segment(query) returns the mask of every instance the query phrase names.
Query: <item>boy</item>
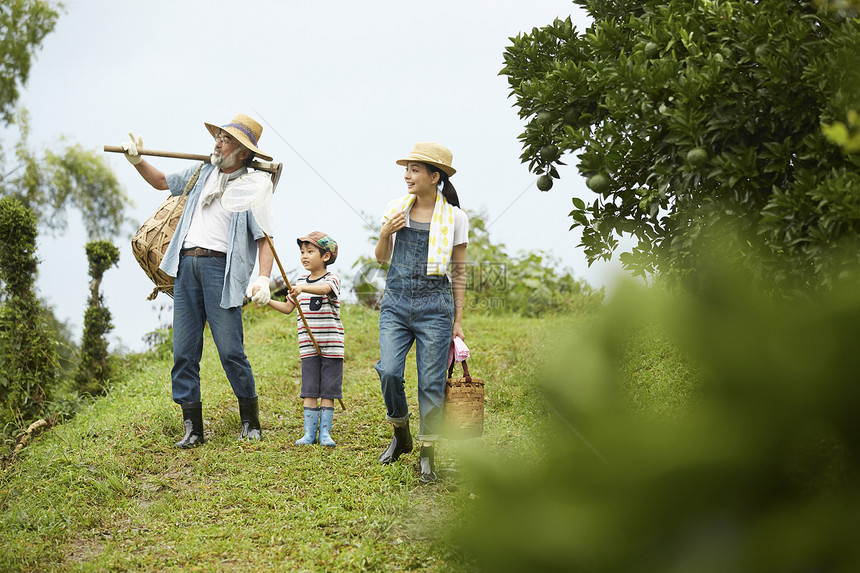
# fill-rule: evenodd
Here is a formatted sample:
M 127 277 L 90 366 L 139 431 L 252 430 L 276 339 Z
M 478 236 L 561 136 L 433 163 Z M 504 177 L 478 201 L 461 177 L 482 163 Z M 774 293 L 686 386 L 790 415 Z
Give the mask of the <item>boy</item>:
M 338 276 L 326 270 L 336 259 L 338 251 L 337 243 L 325 233 L 314 231 L 308 235 L 297 239 L 301 254 L 301 264 L 309 274 L 298 277 L 285 302 L 270 300 L 267 305 L 285 314 L 291 314 L 298 300 L 308 326 L 319 347 L 321 355 L 318 354 L 301 318 L 297 317 L 299 352 L 302 363 L 302 380 L 301 393 L 304 409 L 304 436 L 295 442 L 296 446 L 316 443 L 319 428 L 319 444 L 333 448 L 336 444 L 331 437 L 334 406 L 334 400 L 342 398 L 344 339 L 343 327 L 339 316 L 340 308 L 339 296 L 340 284 Z

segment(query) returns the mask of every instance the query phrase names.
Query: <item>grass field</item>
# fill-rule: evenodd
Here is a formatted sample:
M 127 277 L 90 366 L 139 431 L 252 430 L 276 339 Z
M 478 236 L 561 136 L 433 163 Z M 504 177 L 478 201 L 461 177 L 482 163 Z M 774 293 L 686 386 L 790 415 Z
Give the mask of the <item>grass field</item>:
M 475 496 L 461 461 L 470 449 L 505 452 L 525 460 L 540 454 L 534 444 L 548 415 L 534 388 L 535 378 L 546 360 L 553 338 L 546 333 L 566 330 L 584 321 L 572 316 L 528 320 L 513 316 L 470 316 L 465 323 L 472 374 L 488 382 L 484 437 L 463 442 L 445 441 L 436 449 L 441 483 L 423 487 L 417 480 L 417 449 L 389 467 L 375 461 L 390 439 L 374 366 L 378 354 L 376 313 L 359 306 L 345 306 L 343 316 L 347 337 L 344 382 L 345 412 L 337 408 L 333 429 L 335 449 L 293 446 L 302 431 L 295 321 L 268 309 L 245 308 L 246 348 L 257 378 L 264 438 L 260 443 L 240 443 L 238 409 L 210 339 L 205 346 L 202 369 L 206 445 L 186 452 L 172 445 L 181 437 L 181 414 L 170 398 L 170 353 L 163 349 L 127 359 L 113 389 L 74 418 L 36 439 L 5 468 L 0 479 L 0 571 L 359 571 L 366 570 L 455 571 L 475 568 L 447 533 L 466 518 Z M 412 407 L 415 411 L 413 351 L 407 369 Z
M 599 313 L 541 317 L 466 315 L 471 374 L 486 381 L 485 433 L 480 439 L 443 441 L 438 447 L 439 485 L 421 486 L 417 478 L 417 451 L 386 467 L 376 461 L 391 437 L 373 367 L 378 357 L 376 313 L 355 305 L 342 310 L 347 335 L 344 392 L 347 410 L 335 413 L 335 449 L 293 446 L 302 431 L 295 321 L 268 309 L 246 309 L 246 348 L 258 379 L 264 440 L 240 444 L 238 408 L 211 343 L 206 345 L 202 367 L 207 444 L 190 452 L 174 448 L 181 427 L 179 409 L 169 398 L 170 351 L 163 348 L 125 359 L 122 375 L 107 394 L 71 419 L 32 440 L 13 460 L 6 458 L 0 478 L 0 571 L 573 571 L 636 572 L 819 571 L 854 573 L 860 566 L 855 534 L 860 513 L 856 371 L 860 368 L 855 342 L 860 335 L 860 300 L 855 292 L 810 301 L 776 300 L 732 286 L 713 288 L 700 298 L 634 292 L 617 294 Z M 409 359 L 407 385 L 414 388 L 414 362 Z

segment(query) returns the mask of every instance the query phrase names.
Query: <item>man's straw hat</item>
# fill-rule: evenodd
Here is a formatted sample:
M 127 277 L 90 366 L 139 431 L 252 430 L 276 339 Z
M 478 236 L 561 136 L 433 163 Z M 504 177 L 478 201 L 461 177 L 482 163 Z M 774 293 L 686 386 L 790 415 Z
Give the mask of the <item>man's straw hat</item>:
M 216 137 L 222 130 L 228 133 L 234 137 L 245 147 L 255 153 L 255 155 L 267 161 L 272 161 L 273 158 L 259 149 L 257 145 L 261 136 L 263 128 L 260 124 L 248 116 L 243 114 L 239 114 L 233 118 L 231 122 L 220 127 L 209 123 L 203 122 L 212 136 Z
M 396 164 L 405 166 L 410 162 L 420 162 L 429 164 L 438 168 L 450 176 L 454 175 L 456 171 L 451 165 L 453 156 L 451 151 L 443 145 L 435 142 L 420 142 L 415 144 L 413 149 L 405 159 L 396 160 Z

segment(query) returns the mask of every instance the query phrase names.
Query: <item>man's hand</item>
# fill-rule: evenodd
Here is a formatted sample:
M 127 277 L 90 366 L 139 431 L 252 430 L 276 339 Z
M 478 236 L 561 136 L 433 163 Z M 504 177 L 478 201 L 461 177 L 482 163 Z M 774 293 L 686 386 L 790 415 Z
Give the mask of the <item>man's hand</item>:
M 267 305 L 271 299 L 270 286 L 269 287 L 270 277 L 260 274 L 254 282 L 250 284 L 245 294 L 250 297 L 253 302 L 260 306 Z
M 133 165 L 139 164 L 143 159 L 138 152 L 138 148 L 143 149 L 143 142 L 142 137 L 135 138 L 132 132 L 129 132 L 129 137 L 132 139 L 122 144 L 122 147 L 125 151 L 125 158 Z

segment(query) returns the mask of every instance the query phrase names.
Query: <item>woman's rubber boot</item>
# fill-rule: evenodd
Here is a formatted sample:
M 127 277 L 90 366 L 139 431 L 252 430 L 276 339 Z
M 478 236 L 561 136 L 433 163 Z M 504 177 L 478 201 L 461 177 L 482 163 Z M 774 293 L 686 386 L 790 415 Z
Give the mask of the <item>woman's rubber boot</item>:
M 427 485 L 436 483 L 438 480 L 437 474 L 435 473 L 434 450 L 434 446 L 430 445 L 422 445 L 420 449 L 419 458 L 419 478 L 422 484 L 426 484 Z
M 200 402 L 189 403 L 181 404 L 185 433 L 184 437 L 180 441 L 176 443 L 176 446 L 183 449 L 197 447 L 205 442 L 203 426 L 202 403 Z
M 320 444 L 327 447 L 335 447 L 336 444 L 331 437 L 330 433 L 332 428 L 334 407 L 320 407 L 319 440 Z
M 258 396 L 253 398 L 238 398 L 240 418 L 242 428 L 239 440 L 261 440 L 261 428 L 259 418 Z
M 410 432 L 408 420 L 403 426 L 394 425 L 394 435 L 391 442 L 387 448 L 379 458 L 379 462 L 383 464 L 387 464 L 397 460 L 401 454 L 411 452 L 413 448 L 413 444 L 412 437 Z
M 304 436 L 295 442 L 295 445 L 311 445 L 315 443 L 317 438 L 317 432 L 320 416 L 319 408 L 312 408 L 304 407 Z

